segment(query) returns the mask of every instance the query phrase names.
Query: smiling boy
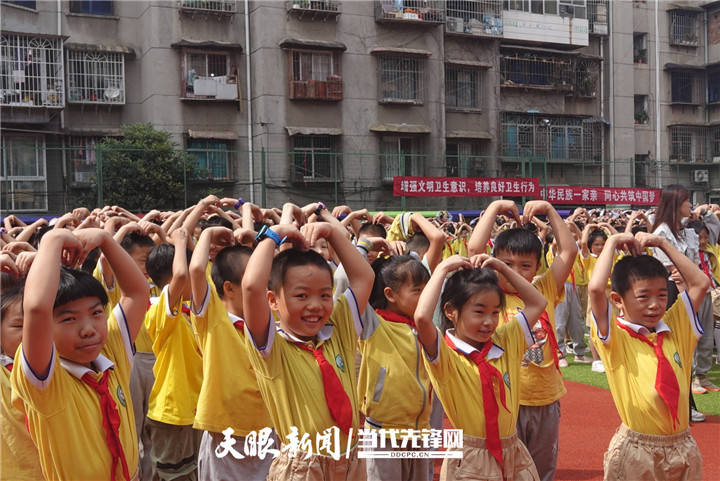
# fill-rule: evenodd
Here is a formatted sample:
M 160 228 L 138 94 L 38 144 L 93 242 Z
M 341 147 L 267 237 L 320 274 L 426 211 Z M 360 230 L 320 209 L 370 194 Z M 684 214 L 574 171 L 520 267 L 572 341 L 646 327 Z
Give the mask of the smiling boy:
M 592 339 L 604 363 L 612 395 L 622 423 L 610 443 L 604 462 L 605 480 L 702 480 L 702 461 L 699 449 L 689 430 L 689 381 L 694 348 L 703 332 L 694 306 L 699 306 L 711 282 L 691 261 L 660 236 L 639 232 L 634 236 L 629 233 L 615 234 L 608 239 L 597 261 L 589 286 L 590 303 L 593 315 Z M 667 311 L 667 271 L 660 261 L 647 255 L 625 257 L 612 266 L 615 249 L 626 249 L 635 255 L 648 246 L 662 249 L 685 280 L 685 289 Z M 612 288 L 610 299 L 620 313 L 616 318 L 605 296 L 605 288 L 612 267 Z

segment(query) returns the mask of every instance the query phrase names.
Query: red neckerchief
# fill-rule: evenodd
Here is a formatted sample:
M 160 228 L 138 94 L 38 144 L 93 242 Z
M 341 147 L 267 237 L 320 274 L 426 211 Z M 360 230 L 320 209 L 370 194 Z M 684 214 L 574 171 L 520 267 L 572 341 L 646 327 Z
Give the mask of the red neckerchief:
M 553 357 L 554 364 L 559 373 L 562 375 L 559 365 L 558 351 L 560 351 L 554 330 L 549 320 L 549 316 L 546 309 L 538 319 L 542 328 L 546 331 L 551 350 Z M 503 289 L 503 292 L 507 295 L 519 296 L 517 292 L 510 292 Z
M 413 319 L 411 319 L 401 314 L 396 313 L 392 311 L 384 309 L 375 309 L 376 313 L 380 316 L 387 321 L 399 323 L 403 323 L 409 325 L 411 328 L 416 330 L 416 325 Z
M 334 368 L 327 360 L 322 352 L 323 344 L 315 348 L 301 342 L 294 342 L 295 345 L 302 349 L 312 353 L 316 360 L 320 369 L 322 378 L 324 394 L 328 408 L 332 417 L 342 432 L 349 434 L 351 428 L 353 423 L 353 411 L 352 404 Z
M 487 341 L 480 351 L 474 350 L 468 354 L 457 348 L 450 337 L 446 334 L 444 338 L 446 343 L 449 347 L 472 361 L 477 366 L 481 382 L 483 403 L 483 410 L 486 428 L 486 445 L 488 450 L 500 466 L 503 477 L 505 480 L 504 466 L 498 421 L 499 408 L 495 395 L 493 381 L 497 382 L 498 390 L 503 407 L 509 412 L 506 402 L 504 382 L 499 370 L 488 362 L 487 355 L 493 345 L 492 341 Z
M 712 282 L 712 283 L 714 287 L 716 283 L 711 273 L 705 253 L 702 251 L 700 251 L 699 254 L 700 255 L 701 267 L 704 273 L 709 277 Z
M 669 362 L 662 351 L 663 338 L 664 332 L 657 333 L 656 342 L 654 343 L 645 336 L 635 332 L 634 330 L 618 321 L 616 321 L 617 326 L 627 332 L 631 337 L 639 340 L 647 344 L 653 348 L 658 361 L 658 365 L 655 382 L 655 388 L 661 398 L 669 409 L 674 428 L 678 422 L 679 385 L 675 374 Z
M 4 366 L 4 367 L 8 369 L 10 371 L 12 371 L 13 367 L 13 363 L 10 363 Z
M 112 460 L 111 475 L 111 480 L 115 481 L 116 477 L 116 467 L 120 462 L 124 478 L 128 481 L 130 481 L 130 476 L 125 455 L 119 434 L 119 427 L 121 423 L 121 419 L 116 404 L 109 391 L 108 384 L 109 370 L 105 370 L 102 375 L 99 381 L 89 372 L 82 376 L 82 380 L 95 391 L 99 396 L 100 407 L 106 438 L 106 443 L 111 455 Z

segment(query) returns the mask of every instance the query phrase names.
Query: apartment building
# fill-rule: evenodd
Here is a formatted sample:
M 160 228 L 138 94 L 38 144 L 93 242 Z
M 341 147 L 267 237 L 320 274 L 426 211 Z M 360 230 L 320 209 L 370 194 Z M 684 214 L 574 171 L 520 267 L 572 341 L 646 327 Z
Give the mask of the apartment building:
M 118 136 L 124 123 L 147 122 L 170 133 L 179 146 L 191 153 L 202 173 L 191 181 L 195 193 L 211 187 L 269 204 L 325 200 L 385 209 L 399 208 L 401 200 L 393 196 L 392 178 L 399 175 L 466 177 L 538 177 L 546 185 L 658 186 L 677 181 L 693 187 L 697 200 L 704 200 L 720 186 L 720 128 L 720 73 L 720 1 L 689 4 L 595 0 L 288 0 L 56 1 L 3 0 L 0 84 L 3 148 L 1 210 L 52 213 L 71 207 L 75 197 L 95 183 L 95 144 L 104 136 Z M 479 198 L 407 198 L 407 208 L 469 208 L 483 204 Z

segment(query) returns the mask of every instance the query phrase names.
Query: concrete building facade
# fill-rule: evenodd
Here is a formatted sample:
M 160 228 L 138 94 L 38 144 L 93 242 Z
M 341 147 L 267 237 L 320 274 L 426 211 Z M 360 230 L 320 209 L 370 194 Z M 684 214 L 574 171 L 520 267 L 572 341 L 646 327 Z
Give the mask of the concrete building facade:
M 715 199 L 720 192 L 720 2 L 668 3 L 592 0 L 384 0 L 370 1 L 292 0 L 55 1 L 5 0 L 0 3 L 2 22 L 0 89 L 3 146 L 2 211 L 56 213 L 73 207 L 74 199 L 95 182 L 95 145 L 104 136 L 118 136 L 122 125 L 144 121 L 170 133 L 180 148 L 188 150 L 203 173 L 191 181 L 195 195 L 209 187 L 271 205 L 319 200 L 380 209 L 398 208 L 402 200 L 393 196 L 392 177 L 401 175 L 464 177 L 536 177 L 545 185 L 658 186 L 679 182 L 692 187 L 697 202 Z M 486 202 L 477 198 L 406 198 L 407 208 L 471 208 Z

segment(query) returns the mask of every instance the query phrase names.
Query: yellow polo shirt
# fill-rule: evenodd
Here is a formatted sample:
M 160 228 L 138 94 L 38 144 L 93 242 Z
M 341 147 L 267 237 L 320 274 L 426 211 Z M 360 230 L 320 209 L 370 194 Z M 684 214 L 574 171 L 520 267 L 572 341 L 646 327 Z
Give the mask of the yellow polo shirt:
M 554 358 L 549 342 L 545 342 L 542 347 L 543 355 L 543 361 L 539 364 L 532 362 L 520 368 L 519 389 L 519 404 L 529 406 L 542 406 L 550 404 L 561 398 L 567 392 L 560 373 L 554 363 Z M 546 311 L 553 330 L 555 332 L 555 306 L 564 299 L 564 288 L 559 293 L 552 271 L 548 270 L 541 276 L 536 278 L 532 283 L 548 301 Z M 515 316 L 524 309 L 524 302 L 517 295 L 505 294 L 505 311 L 500 320 L 500 324 L 514 320 Z
M 424 355 L 423 360 L 437 395 L 451 423 L 466 434 L 485 439 L 486 433 L 482 388 L 477 365 L 466 356 L 459 353 L 449 346 L 438 330 L 437 335 L 438 342 L 437 355 L 433 360 Z M 518 313 L 511 322 L 498 327 L 492 337 L 493 345 L 487 355 L 488 362 L 497 369 L 503 377 L 507 410 L 503 408 L 495 381 L 493 385 L 499 410 L 498 421 L 500 437 L 507 437 L 515 433 L 518 413 L 519 395 L 518 383 L 521 359 L 526 348 L 533 343 L 530 327 L 523 313 Z M 466 354 L 477 349 L 454 336 L 454 329 L 449 329 L 446 333 L 456 347 Z
M 589 276 L 585 264 L 582 259 L 582 255 L 579 253 L 575 257 L 572 272 L 565 281 L 572 283 L 574 278 L 575 286 L 587 286 L 589 282 Z M 551 249 L 548 249 L 546 256 L 546 261 L 549 269 L 553 262 L 555 255 Z M 540 276 L 548 270 L 538 273 Z
M 181 303 L 171 308 L 168 304 L 168 286 L 166 286 L 159 297 L 152 299 L 152 305 L 146 314 L 144 324 L 153 342 L 153 349 L 156 359 L 153 369 L 155 380 L 150 395 L 147 417 L 156 421 L 174 425 L 193 425 L 197 403 L 202 381 L 202 359 L 197 341 L 189 319 L 181 310 Z
M 36 481 L 44 478 L 40 466 L 38 452 L 26 428 L 24 410 L 12 405 L 11 379 L 11 371 L 8 367 L 15 361 L 10 357 L 0 353 L 0 415 L 0 474 L 3 479 L 15 481 Z
M 50 369 L 44 380 L 35 374 L 26 361 L 21 347 L 15 357 L 15 366 L 12 373 L 13 405 L 20 409 L 23 405 L 27 415 L 30 435 L 38 449 L 42 472 L 46 479 L 61 480 L 106 480 L 111 478 L 112 457 L 107 446 L 99 395 L 80 378 L 86 373 L 92 373 L 98 380 L 104 371 L 110 369 L 108 387 L 120 416 L 119 434 L 131 478 L 138 473 L 138 445 L 129 386 L 130 371 L 133 352 L 126 319 L 119 303 L 113 310 L 108 320 L 108 336 L 101 355 L 92 363 L 95 371 L 59 357 L 53 346 Z M 123 479 L 122 469 L 119 462 L 116 471 L 116 479 Z
M 281 442 L 286 442 L 288 435 L 292 432 L 291 427 L 296 427 L 301 438 L 306 432 L 313 444 L 313 454 L 329 455 L 328 450 L 317 450 L 314 445 L 317 435 L 336 424 L 331 415 L 325 399 L 321 372 L 317 361 L 312 353 L 293 344 L 297 342 L 323 347 L 323 355 L 334 368 L 353 407 L 353 432 L 357 434 L 359 422 L 356 391 L 355 356 L 357 341 L 362 331 L 362 322 L 357 304 L 352 290 L 348 288 L 336 301 L 331 315 L 326 324 L 317 335 L 314 343 L 303 341 L 277 327 L 271 317 L 268 327 L 268 337 L 265 346 L 256 346 L 246 327 L 246 338 L 251 362 L 256 372 L 259 386 L 267 405 L 272 420 Z M 344 454 L 348 442 L 347 435 L 339 430 L 340 451 Z
M 122 291 L 116 282 L 111 286 L 106 286 L 102 270 L 102 264 L 99 260 L 93 272 L 93 277 L 100 282 L 107 292 L 109 301 L 106 309 L 109 315 L 111 311 L 118 303 L 122 296 Z M 136 352 L 152 353 L 152 342 L 144 325 L 142 325 L 134 341 Z M 159 290 L 153 285 L 149 285 L 151 296 L 159 296 Z
M 219 433 L 229 427 L 233 428 L 235 436 L 245 436 L 250 432 L 273 426 L 261 395 L 245 341 L 245 332 L 236 328 L 233 323 L 242 319 L 229 313 L 219 297 L 213 284 L 208 282 L 205 297 L 200 306 L 193 306 L 191 320 L 196 331 L 203 358 L 202 386 L 200 390 L 194 424 L 194 428 Z
M 703 334 L 702 327 L 686 291 L 683 291 L 656 327 L 656 332 L 650 332 L 642 326 L 612 315 L 608 306 L 609 331 L 605 338 L 599 337 L 594 316 L 591 329 L 593 342 L 603 362 L 615 405 L 623 423 L 636 432 L 654 435 L 668 435 L 686 430 L 689 424 L 689 390 L 693 353 L 698 340 Z M 633 338 L 625 331 L 616 325 L 616 320 L 655 343 L 658 332 L 667 332 L 663 336 L 663 352 L 673 369 L 679 385 L 678 424 L 674 429 L 668 408 L 655 390 L 655 384 L 658 362 L 653 348 L 640 340 Z
M 358 343 L 362 358 L 358 380 L 358 398 L 360 402 L 360 410 L 365 414 L 367 424 L 373 428 L 396 429 L 429 429 L 432 395 L 429 377 L 421 359 L 421 347 L 413 329 L 407 324 L 387 321 L 368 308 L 364 318 L 366 329 Z
M 412 212 L 406 212 L 396 216 L 387 232 L 386 239 L 388 242 L 395 241 L 405 241 L 414 234 L 414 231 L 411 224 L 411 220 Z

